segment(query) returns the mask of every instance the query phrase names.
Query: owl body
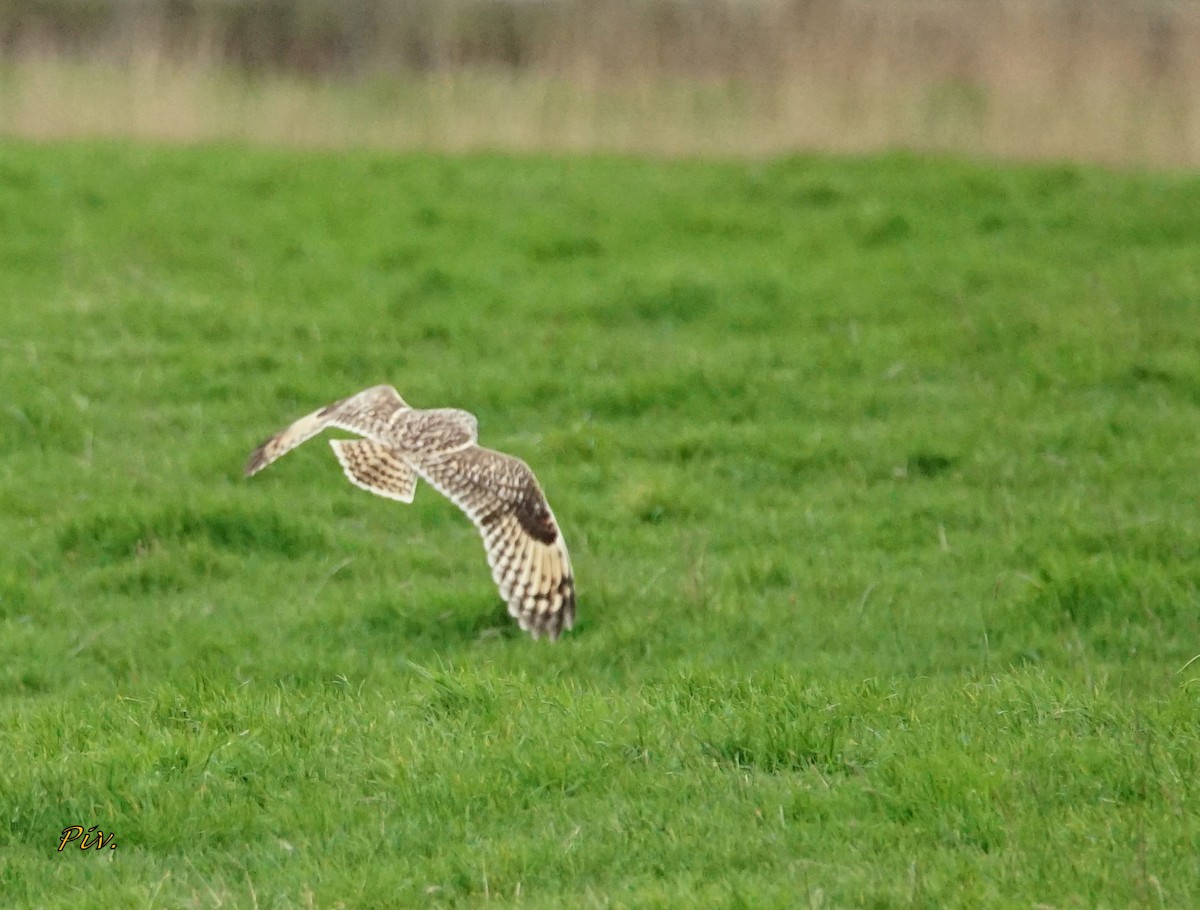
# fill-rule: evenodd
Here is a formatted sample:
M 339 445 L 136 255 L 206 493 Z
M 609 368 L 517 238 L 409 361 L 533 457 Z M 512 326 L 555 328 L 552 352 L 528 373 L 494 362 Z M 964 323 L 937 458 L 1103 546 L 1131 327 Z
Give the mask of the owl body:
M 393 419 L 390 439 L 396 449 L 414 456 L 444 454 L 461 449 L 476 442 L 478 438 L 478 426 L 476 417 L 467 411 L 453 408 L 422 409 L 405 408 L 398 409 Z

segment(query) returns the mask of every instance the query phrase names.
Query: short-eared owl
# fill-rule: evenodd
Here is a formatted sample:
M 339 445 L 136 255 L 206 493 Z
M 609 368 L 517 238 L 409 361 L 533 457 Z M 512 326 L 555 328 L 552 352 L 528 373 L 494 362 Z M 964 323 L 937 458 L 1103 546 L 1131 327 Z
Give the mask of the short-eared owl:
M 415 409 L 407 405 L 392 386 L 375 386 L 304 416 L 266 441 L 252 453 L 244 473 L 249 477 L 329 426 L 366 437 L 353 440 L 331 439 L 332 447 L 349 481 L 372 493 L 411 504 L 420 477 L 464 511 L 482 535 L 492 575 L 509 612 L 526 632 L 555 639 L 573 624 L 576 606 L 574 582 L 567 549 L 551 510 L 530 468 L 520 459 L 477 445 L 477 420 L 470 412 L 454 409 Z

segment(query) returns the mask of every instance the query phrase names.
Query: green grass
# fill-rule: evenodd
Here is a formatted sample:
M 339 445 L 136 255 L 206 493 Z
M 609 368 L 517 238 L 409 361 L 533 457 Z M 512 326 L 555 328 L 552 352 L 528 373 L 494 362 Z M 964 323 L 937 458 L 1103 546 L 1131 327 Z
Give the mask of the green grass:
M 726 164 L 587 159 L 324 156 L 234 150 L 0 145 L 0 889 L 6 907 L 1062 907 L 1192 906 L 1200 903 L 1200 663 L 1200 582 L 1200 181 L 1187 176 L 1119 174 L 1068 166 L 1008 168 L 905 157 Z M 498 604 L 474 529 L 426 486 L 411 507 L 371 497 L 345 483 L 328 448 L 311 443 L 248 482 L 239 470 L 262 437 L 321 404 L 377 382 L 392 382 L 415 406 L 464 406 L 479 415 L 483 442 L 524 456 L 539 474 L 570 543 L 581 595 L 577 629 L 554 646 L 520 635 Z M 56 852 L 61 829 L 73 823 L 116 833 L 117 850 Z

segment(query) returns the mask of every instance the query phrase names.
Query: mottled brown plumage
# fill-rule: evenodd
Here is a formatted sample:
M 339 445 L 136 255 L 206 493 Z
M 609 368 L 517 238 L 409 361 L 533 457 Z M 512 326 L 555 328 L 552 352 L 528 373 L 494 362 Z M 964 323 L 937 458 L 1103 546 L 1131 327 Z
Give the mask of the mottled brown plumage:
M 403 502 L 412 502 L 419 477 L 450 499 L 471 519 L 481 534 L 494 580 L 514 619 L 536 638 L 543 634 L 553 639 L 573 624 L 576 606 L 574 582 L 569 557 L 555 518 L 530 468 L 519 458 L 478 446 L 476 417 L 458 409 L 411 409 L 391 386 L 376 386 L 299 419 L 253 451 L 245 470 L 249 477 L 329 426 L 358 434 L 364 439 L 330 441 L 347 479 L 367 491 Z

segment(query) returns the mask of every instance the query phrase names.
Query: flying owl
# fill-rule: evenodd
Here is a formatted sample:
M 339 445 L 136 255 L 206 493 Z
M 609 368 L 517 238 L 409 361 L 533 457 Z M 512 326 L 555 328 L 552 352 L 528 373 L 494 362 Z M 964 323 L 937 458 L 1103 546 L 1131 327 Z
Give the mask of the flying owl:
M 333 450 L 350 482 L 372 493 L 411 504 L 419 477 L 452 501 L 468 516 L 481 534 L 492 575 L 511 616 L 536 639 L 544 634 L 553 640 L 574 623 L 576 596 L 569 555 L 557 523 L 532 470 L 521 459 L 477 445 L 477 421 L 474 415 L 459 409 L 416 409 L 408 406 L 392 386 L 375 386 L 302 417 L 258 446 L 245 466 L 246 477 L 254 474 L 329 426 L 366 438 L 330 440 Z

